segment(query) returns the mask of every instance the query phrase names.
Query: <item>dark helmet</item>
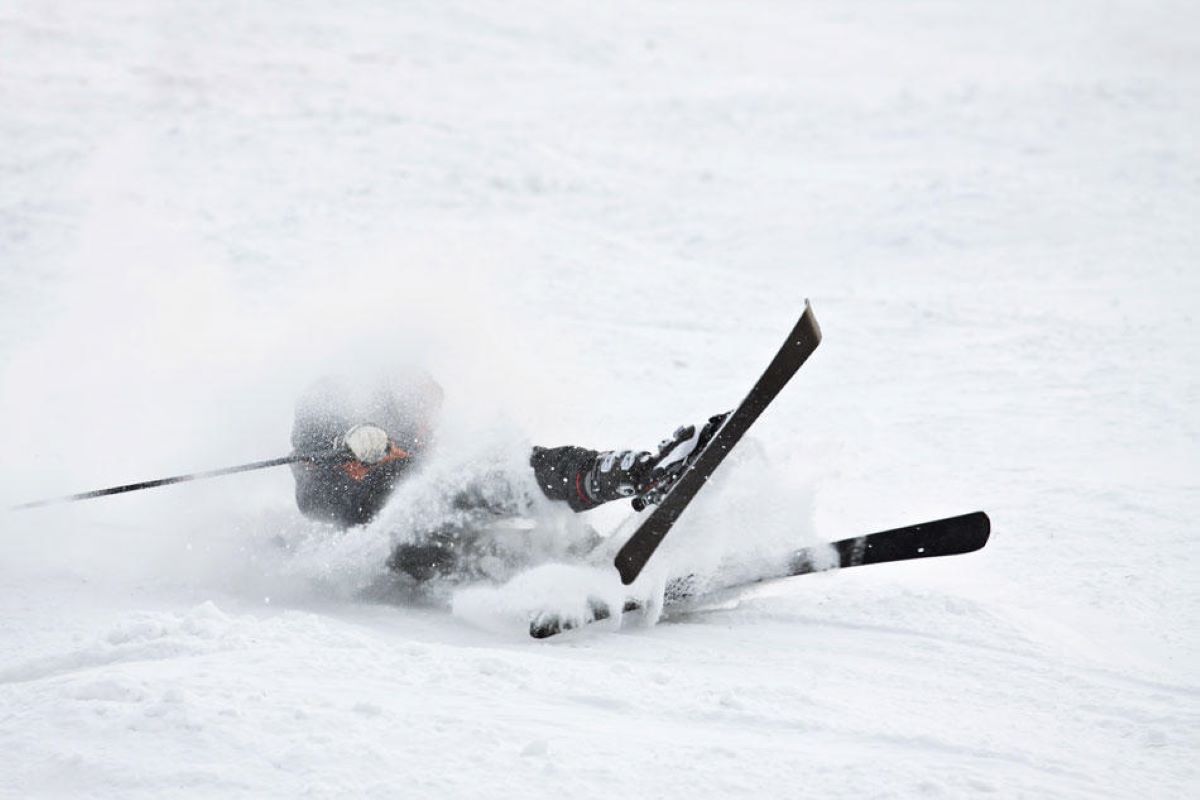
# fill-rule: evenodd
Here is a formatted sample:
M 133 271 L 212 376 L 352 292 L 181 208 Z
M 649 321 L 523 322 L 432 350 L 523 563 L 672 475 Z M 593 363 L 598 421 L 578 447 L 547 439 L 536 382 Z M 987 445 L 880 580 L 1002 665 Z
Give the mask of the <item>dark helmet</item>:
M 363 379 L 340 376 L 327 376 L 313 383 L 298 399 L 291 443 L 297 452 L 314 452 L 327 448 L 355 424 L 372 424 L 384 429 L 395 446 L 417 455 L 429 447 L 444 395 L 442 388 L 425 370 L 410 367 Z

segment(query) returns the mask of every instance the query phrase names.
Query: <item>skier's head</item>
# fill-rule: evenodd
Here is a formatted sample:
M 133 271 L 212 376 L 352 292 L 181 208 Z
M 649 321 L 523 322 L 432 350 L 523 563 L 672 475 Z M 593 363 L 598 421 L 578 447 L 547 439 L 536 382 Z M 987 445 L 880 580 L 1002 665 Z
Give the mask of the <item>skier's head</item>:
M 293 443 L 297 450 L 319 450 L 330 440 L 343 434 L 355 425 L 368 424 L 382 428 L 393 443 L 408 452 L 419 454 L 428 447 L 442 403 L 443 390 L 425 370 L 414 367 L 393 367 L 385 372 L 366 373 L 360 370 L 323 377 L 310 386 L 300 398 L 297 404 Z
M 441 387 L 426 370 L 415 367 L 406 367 L 387 376 L 377 389 L 380 407 L 386 410 L 389 434 L 397 444 L 415 453 L 421 453 L 430 443 L 445 394 Z

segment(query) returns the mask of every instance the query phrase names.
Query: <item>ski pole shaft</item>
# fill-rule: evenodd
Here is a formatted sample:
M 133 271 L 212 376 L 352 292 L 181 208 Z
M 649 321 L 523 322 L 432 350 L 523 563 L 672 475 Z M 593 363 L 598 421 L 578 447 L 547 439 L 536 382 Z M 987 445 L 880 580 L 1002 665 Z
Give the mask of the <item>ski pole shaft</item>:
M 13 511 L 90 499 L 173 484 L 206 479 L 305 461 L 316 461 L 331 457 L 336 451 L 315 453 L 293 454 L 286 456 L 219 469 L 167 477 L 95 490 L 64 496 L 23 503 L 10 507 Z

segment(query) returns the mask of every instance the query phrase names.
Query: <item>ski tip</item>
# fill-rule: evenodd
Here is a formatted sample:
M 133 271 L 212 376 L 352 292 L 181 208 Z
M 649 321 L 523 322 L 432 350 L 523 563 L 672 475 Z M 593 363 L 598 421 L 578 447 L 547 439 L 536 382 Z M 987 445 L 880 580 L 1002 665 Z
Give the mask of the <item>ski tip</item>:
M 614 560 L 614 564 L 619 574 L 622 584 L 627 586 L 633 583 L 637 578 L 645 562 L 641 559 L 638 559 L 622 551 L 618 553 Z
M 805 298 L 805 309 L 801 318 L 802 321 L 807 320 L 807 323 L 811 330 L 811 335 L 814 337 L 816 344 L 820 344 L 822 337 L 822 332 L 812 307 L 810 299 Z
M 991 529 L 991 522 L 990 518 L 986 512 L 980 510 L 968 515 L 975 518 L 980 530 L 980 537 L 982 541 L 980 545 L 981 549 L 985 545 L 990 537 Z
M 991 521 L 989 516 L 981 510 L 940 521 L 940 524 L 952 526 L 958 533 L 958 549 L 954 550 L 955 553 L 966 553 L 978 551 L 986 545 L 989 539 L 991 531 Z

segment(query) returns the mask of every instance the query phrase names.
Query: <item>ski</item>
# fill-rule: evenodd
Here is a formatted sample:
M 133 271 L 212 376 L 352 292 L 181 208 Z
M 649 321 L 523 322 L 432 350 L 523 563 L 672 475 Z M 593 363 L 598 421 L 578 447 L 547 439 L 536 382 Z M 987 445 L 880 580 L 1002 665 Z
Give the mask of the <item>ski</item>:
M 664 608 L 668 610 L 728 592 L 742 590 L 759 584 L 817 572 L 875 564 L 963 554 L 979 550 L 985 546 L 990 536 L 990 520 L 985 512 L 979 511 L 841 540 L 824 547 L 799 549 L 782 561 L 749 571 L 749 577 L 714 586 L 711 580 L 692 575 L 676 578 L 667 583 L 664 595 Z M 581 623 L 542 613 L 531 620 L 529 631 L 532 638 L 545 639 L 576 627 Z M 591 619 L 582 624 L 608 619 L 612 613 L 603 605 L 593 605 Z M 624 612 L 641 611 L 642 605 L 633 599 L 625 603 Z
M 978 511 L 962 515 L 883 531 L 837 541 L 825 547 L 807 548 L 796 551 L 780 565 L 763 567 L 753 572 L 751 577 L 726 585 L 714 587 L 699 585 L 693 575 L 671 580 L 666 587 L 664 606 L 677 606 L 697 598 L 732 589 L 743 589 L 758 584 L 818 572 L 884 563 L 962 554 L 977 551 L 985 546 L 990 536 L 990 520 L 984 512 Z
M 632 584 L 683 512 L 723 460 L 821 342 L 821 333 L 810 304 L 806 300 L 803 314 L 762 375 L 736 409 L 730 414 L 705 447 L 646 519 L 617 553 L 614 562 L 624 585 Z

